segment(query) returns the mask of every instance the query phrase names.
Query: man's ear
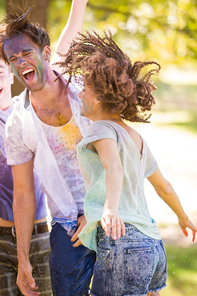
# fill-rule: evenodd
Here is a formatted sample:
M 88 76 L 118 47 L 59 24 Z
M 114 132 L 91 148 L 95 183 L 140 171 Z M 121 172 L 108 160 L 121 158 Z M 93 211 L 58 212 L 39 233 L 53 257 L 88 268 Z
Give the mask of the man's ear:
M 45 46 L 42 53 L 44 57 L 45 60 L 49 62 L 51 57 L 51 50 L 49 46 Z
M 11 71 L 10 76 L 10 83 L 13 84 L 14 82 L 14 75 Z

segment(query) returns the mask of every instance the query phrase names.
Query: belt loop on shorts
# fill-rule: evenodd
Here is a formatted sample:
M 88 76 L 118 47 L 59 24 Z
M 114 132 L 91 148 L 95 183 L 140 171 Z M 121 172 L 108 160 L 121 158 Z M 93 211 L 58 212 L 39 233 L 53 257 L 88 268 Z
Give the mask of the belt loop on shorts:
M 13 237 L 16 237 L 16 230 L 14 225 L 11 229 L 11 234 L 12 232 Z
M 38 233 L 38 228 L 37 224 L 34 224 L 34 234 L 37 235 Z

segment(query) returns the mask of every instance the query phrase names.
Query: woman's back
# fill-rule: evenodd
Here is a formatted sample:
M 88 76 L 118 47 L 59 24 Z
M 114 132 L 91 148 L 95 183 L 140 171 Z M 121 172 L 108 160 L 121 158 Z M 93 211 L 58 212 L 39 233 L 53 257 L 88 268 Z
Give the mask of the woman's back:
M 82 175 L 83 175 L 87 193 L 85 200 L 85 212 L 88 224 L 84 229 L 83 233 L 88 232 L 92 225 L 90 224 L 100 221 L 103 212 L 103 208 L 106 198 L 106 172 L 97 153 L 88 149 L 87 146 L 92 142 L 107 138 L 112 139 L 117 142 L 118 151 L 124 172 L 123 184 L 121 196 L 119 204 L 119 212 L 123 221 L 135 225 L 140 231 L 153 238 L 160 239 L 158 230 L 154 220 L 150 217 L 144 193 L 144 179 L 154 173 L 157 168 L 157 164 L 146 143 L 135 130 L 131 129 L 126 130 L 119 124 L 112 121 L 102 120 L 93 123 L 88 129 L 84 139 L 81 142 L 78 147 L 78 156 Z M 133 137 L 137 139 L 138 142 L 134 142 Z M 94 204 L 94 212 L 91 210 Z M 139 148 L 141 145 L 141 154 Z

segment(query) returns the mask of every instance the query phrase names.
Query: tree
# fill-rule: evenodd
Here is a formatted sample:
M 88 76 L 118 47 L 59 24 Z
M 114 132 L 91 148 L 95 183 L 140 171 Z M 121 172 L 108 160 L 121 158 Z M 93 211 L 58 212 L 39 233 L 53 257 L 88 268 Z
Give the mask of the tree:
M 112 31 L 114 38 L 125 52 L 134 60 L 139 59 L 152 59 L 156 60 L 164 65 L 170 63 L 180 64 L 191 63 L 196 63 L 197 57 L 197 0 L 170 0 L 114 0 L 89 0 L 86 16 L 86 21 L 85 28 L 89 30 L 95 29 L 98 33 L 108 28 Z M 48 12 L 49 16 L 48 21 L 48 28 L 53 41 L 60 33 L 70 8 L 71 0 L 64 1 L 60 0 L 51 0 Z
M 134 61 L 139 59 L 144 60 L 156 60 L 164 66 L 170 64 L 188 65 L 189 67 L 193 67 L 197 60 L 197 0 L 133 0 L 89 0 L 85 20 L 84 28 L 90 30 L 94 30 L 101 34 L 103 30 L 110 29 L 113 35 L 115 40 L 120 46 Z M 57 40 L 68 18 L 69 13 L 72 0 L 23 0 L 23 1 L 36 5 L 31 14 L 31 20 L 38 22 L 43 26 L 47 27 L 51 41 L 51 47 L 53 52 Z M 0 13 L 4 2 L 8 2 L 10 0 L 1 0 L 0 7 Z M 12 0 L 20 3 L 22 0 Z

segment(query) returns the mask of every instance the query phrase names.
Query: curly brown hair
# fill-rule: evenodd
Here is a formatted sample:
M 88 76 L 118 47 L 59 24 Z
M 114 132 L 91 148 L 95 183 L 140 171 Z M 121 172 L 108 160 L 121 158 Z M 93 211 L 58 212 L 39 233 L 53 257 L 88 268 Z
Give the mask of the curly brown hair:
M 37 45 L 39 46 L 40 50 L 43 50 L 44 46 L 46 45 L 50 46 L 50 39 L 46 30 L 41 27 L 38 23 L 35 24 L 30 22 L 29 18 L 30 14 L 31 11 L 33 7 L 27 8 L 24 1 L 21 2 L 23 3 L 17 4 L 12 1 L 9 2 L 10 7 L 9 11 L 0 26 L 0 54 L 5 61 L 6 62 L 8 62 L 6 55 L 4 51 L 4 45 L 5 41 L 9 40 L 19 35 L 20 34 L 24 34 L 30 37 L 33 42 Z
M 157 63 L 152 61 L 148 62 L 137 61 L 133 65 L 129 58 L 118 46 L 113 39 L 110 31 L 104 33 L 104 37 L 102 38 L 95 32 L 92 34 L 86 31 L 86 34 L 80 34 L 80 37 L 73 41 L 68 52 L 64 57 L 63 61 L 57 64 L 64 69 L 62 75 L 66 73 L 69 74 L 69 78 L 67 86 L 70 83 L 72 76 L 82 75 L 84 84 L 88 86 L 100 102 L 102 109 L 109 112 L 121 114 L 121 117 L 126 120 L 133 122 L 149 122 L 148 120 L 152 114 L 147 115 L 145 111 L 150 111 L 152 106 L 155 102 L 154 98 L 152 94 L 154 89 L 156 89 L 151 79 L 152 75 L 159 72 L 161 66 Z M 141 70 L 147 65 L 155 65 L 158 67 L 148 71 L 145 75 L 140 78 Z

